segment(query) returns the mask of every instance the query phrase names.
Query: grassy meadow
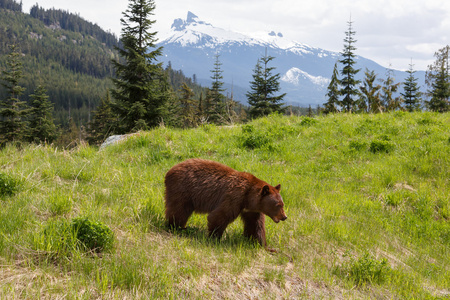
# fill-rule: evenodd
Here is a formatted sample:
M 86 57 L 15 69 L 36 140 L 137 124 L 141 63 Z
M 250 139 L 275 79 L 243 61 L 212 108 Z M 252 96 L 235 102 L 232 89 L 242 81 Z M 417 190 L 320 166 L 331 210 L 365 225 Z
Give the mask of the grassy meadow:
M 220 127 L 209 125 L 187 130 L 161 128 L 139 133 L 118 144 L 101 149 L 84 145 L 69 151 L 62 151 L 51 146 L 24 145 L 20 150 L 10 145 L 0 151 L 0 299 L 316 299 L 450 299 L 450 114 L 396 112 L 376 115 L 338 114 L 313 118 L 273 115 L 242 125 Z M 280 183 L 288 220 L 277 224 L 266 218 L 267 243 L 278 252 L 272 253 L 242 237 L 242 225 L 239 219 L 229 226 L 221 242 L 207 239 L 206 215 L 192 215 L 184 232 L 168 232 L 164 222 L 164 175 L 176 163 L 195 157 L 216 160 L 238 170 L 250 172 L 273 185 Z M 73 229 L 75 220 L 88 220 L 97 237 L 109 239 L 108 229 L 113 237 L 103 248 L 90 251 L 80 240 L 79 231 Z

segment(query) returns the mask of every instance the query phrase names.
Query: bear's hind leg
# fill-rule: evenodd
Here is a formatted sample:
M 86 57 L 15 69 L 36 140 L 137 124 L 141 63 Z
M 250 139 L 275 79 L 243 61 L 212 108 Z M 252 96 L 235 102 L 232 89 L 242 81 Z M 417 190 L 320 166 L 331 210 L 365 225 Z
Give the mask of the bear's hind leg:
M 208 215 L 207 220 L 208 220 L 208 224 L 209 236 L 215 238 L 220 239 L 222 236 L 226 228 L 231 222 L 235 220 L 238 215 L 237 213 L 236 217 L 232 212 L 221 209 L 216 209 Z
M 259 242 L 259 244 L 265 247 L 266 246 L 265 225 L 265 218 L 264 214 L 257 212 L 242 212 L 241 215 L 244 225 L 244 236 L 255 240 Z
M 179 228 L 184 229 L 189 218 L 192 214 L 194 210 L 193 208 L 185 206 L 183 207 L 180 206 L 176 207 L 166 207 L 166 219 L 170 228 Z

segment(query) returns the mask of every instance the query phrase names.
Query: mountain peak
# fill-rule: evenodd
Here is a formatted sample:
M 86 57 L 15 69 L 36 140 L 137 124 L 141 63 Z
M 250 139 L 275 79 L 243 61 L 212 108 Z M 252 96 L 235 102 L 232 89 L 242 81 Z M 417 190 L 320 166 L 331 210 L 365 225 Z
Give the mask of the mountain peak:
M 197 15 L 189 11 L 188 11 L 187 15 L 186 20 L 180 19 L 182 18 L 175 19 L 171 27 L 173 29 L 176 31 L 181 31 L 185 30 L 187 26 L 194 24 L 198 24 L 211 25 L 201 20 L 200 20 Z

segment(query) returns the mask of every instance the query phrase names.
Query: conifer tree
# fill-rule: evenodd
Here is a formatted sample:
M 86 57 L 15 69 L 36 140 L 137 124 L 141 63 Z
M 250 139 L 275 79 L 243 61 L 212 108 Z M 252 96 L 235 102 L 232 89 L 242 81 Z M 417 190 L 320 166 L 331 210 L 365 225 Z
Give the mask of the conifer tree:
M 87 133 L 87 141 L 91 144 L 99 144 L 103 143 L 108 136 L 112 135 L 115 131 L 115 127 L 117 123 L 117 116 L 113 113 L 110 94 L 111 93 L 107 92 L 105 98 L 102 98 L 100 104 L 93 113 L 93 117 L 92 121 L 88 124 Z
M 251 91 L 246 94 L 250 106 L 249 113 L 251 118 L 256 118 L 268 115 L 274 112 L 284 113 L 285 108 L 281 107 L 285 104 L 282 101 L 286 94 L 275 95 L 280 91 L 280 73 L 272 74 L 276 67 L 268 67 L 268 64 L 275 58 L 271 56 L 267 56 L 267 51 L 265 56 L 258 60 L 253 73 L 253 81 L 250 82 L 250 87 Z
M 412 112 L 420 108 L 420 104 L 422 100 L 421 97 L 422 93 L 420 92 L 420 88 L 417 81 L 418 79 L 414 76 L 415 70 L 413 69 L 413 65 L 411 62 L 407 71 L 408 75 L 403 84 L 404 92 L 400 94 L 402 95 L 404 99 L 405 107 L 407 111 Z
M 49 101 L 49 97 L 47 94 L 47 89 L 43 85 L 39 85 L 36 89 L 34 93 L 30 95 L 30 104 L 31 108 L 30 115 L 30 139 L 32 142 L 39 143 L 45 142 L 50 143 L 54 141 L 56 137 L 56 127 L 54 123 L 53 112 L 54 111 L 53 104 Z
M 374 71 L 369 71 L 367 68 L 365 72 L 365 76 L 362 87 L 360 85 L 361 97 L 358 106 L 360 111 L 363 111 L 375 113 L 382 111 L 382 106 L 379 91 L 381 88 L 380 84 L 375 85 L 376 75 Z
M 185 83 L 183 83 L 180 89 L 181 96 L 179 100 L 181 108 L 180 115 L 181 113 L 181 120 L 182 126 L 186 128 L 193 127 L 197 125 L 196 114 L 197 107 L 196 106 L 194 98 L 193 100 L 194 93 L 190 87 Z
M 11 51 L 7 57 L 7 66 L 6 70 L 2 71 L 2 85 L 6 88 L 8 95 L 6 99 L 0 101 L 0 145 L 4 145 L 8 142 L 21 142 L 27 140 L 29 133 L 29 129 L 27 119 L 30 113 L 30 109 L 25 101 L 21 101 L 19 98 L 23 93 L 25 89 L 21 86 L 19 82 L 22 77 L 22 64 L 19 58 L 20 55 L 15 45 L 10 46 Z
M 324 108 L 323 112 L 326 114 L 331 113 L 335 113 L 339 112 L 339 97 L 340 93 L 339 90 L 340 82 L 338 78 L 338 76 L 339 72 L 337 66 L 337 62 L 334 66 L 333 72 L 330 83 L 327 88 L 328 91 L 326 95 L 328 98 L 327 102 L 324 104 Z
M 114 99 L 113 110 L 119 117 L 119 125 L 118 130 L 122 133 L 147 129 L 160 123 L 164 115 L 164 105 L 169 96 L 167 88 L 167 78 L 160 63 L 155 62 L 162 53 L 162 48 L 156 46 L 156 32 L 151 32 L 151 28 L 155 21 L 151 19 L 155 7 L 154 0 L 129 0 L 128 9 L 123 13 L 124 17 L 121 21 L 123 27 L 121 37 L 122 47 L 117 49 L 122 59 L 112 61 L 116 71 L 116 78 L 112 78 L 115 88 L 111 91 Z
M 382 81 L 383 85 L 382 86 L 382 91 L 381 96 L 384 107 L 386 111 L 393 111 L 401 108 L 402 101 L 401 97 L 395 95 L 398 91 L 400 83 L 394 83 L 395 81 L 393 69 L 387 69 L 386 79 Z
M 226 90 L 223 87 L 224 84 L 221 66 L 222 64 L 219 59 L 220 55 L 216 53 L 215 57 L 214 68 L 211 72 L 212 85 L 207 96 L 207 101 L 206 112 L 207 118 L 210 122 L 218 124 L 222 123 L 224 118 L 225 110 L 225 97 L 222 93 Z
M 433 64 L 428 66 L 428 69 L 426 75 L 426 82 L 429 87 L 428 94 L 431 99 L 429 101 L 425 101 L 427 108 L 433 111 L 445 112 L 450 110 L 450 104 L 449 100 L 450 96 L 450 86 L 449 63 L 450 46 L 447 46 L 443 48 L 438 50 L 435 54 L 436 60 Z
M 341 81 L 341 88 L 340 92 L 343 97 L 341 104 L 344 111 L 351 112 L 355 109 L 355 98 L 358 97 L 359 93 L 357 86 L 361 81 L 355 79 L 355 75 L 361 70 L 354 68 L 356 55 L 355 56 L 354 52 L 357 48 L 353 45 L 357 42 L 353 37 L 356 32 L 352 28 L 353 21 L 352 23 L 351 19 L 348 23 L 348 30 L 345 32 L 346 36 L 344 40 L 344 51 L 340 54 L 344 57 L 339 62 L 344 65 L 341 71 L 342 78 Z

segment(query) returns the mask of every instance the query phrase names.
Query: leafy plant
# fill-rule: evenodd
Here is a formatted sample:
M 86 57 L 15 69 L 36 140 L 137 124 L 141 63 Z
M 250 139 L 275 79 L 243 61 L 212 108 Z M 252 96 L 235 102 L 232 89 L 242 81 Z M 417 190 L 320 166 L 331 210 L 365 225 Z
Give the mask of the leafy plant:
M 240 137 L 242 146 L 245 148 L 249 149 L 253 149 L 266 147 L 270 147 L 271 143 L 271 139 L 268 135 L 268 133 L 261 133 L 256 131 L 253 125 L 244 125 L 242 128 L 242 136 Z
M 20 182 L 12 177 L 6 174 L 2 173 L 0 173 L 0 197 L 8 196 L 12 196 L 18 189 Z
M 71 225 L 72 229 L 76 236 L 77 240 L 81 242 L 82 246 L 86 250 L 90 250 L 98 252 L 107 251 L 111 250 L 113 246 L 114 239 L 114 235 L 112 231 L 105 225 L 101 223 L 92 221 L 87 218 L 76 218 L 72 220 Z
M 356 260 L 352 259 L 348 264 L 347 269 L 347 276 L 353 280 L 358 286 L 360 286 L 366 283 L 382 283 L 389 275 L 390 268 L 386 259 L 384 258 L 378 260 L 370 255 L 368 252 L 363 255 Z
M 370 152 L 375 153 L 383 152 L 388 153 L 392 151 L 395 147 L 394 144 L 388 141 L 384 140 L 376 140 L 372 141 L 369 148 Z

